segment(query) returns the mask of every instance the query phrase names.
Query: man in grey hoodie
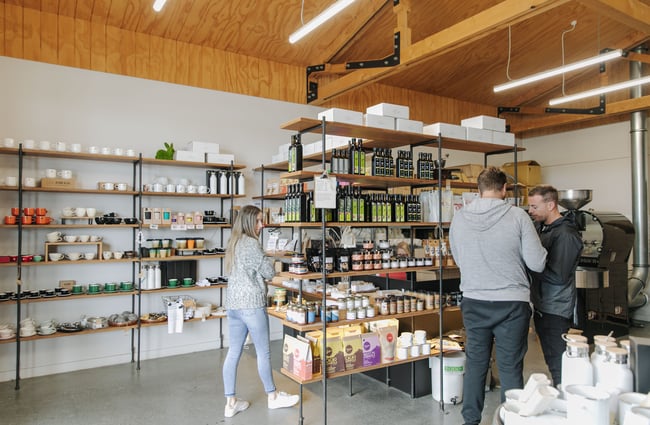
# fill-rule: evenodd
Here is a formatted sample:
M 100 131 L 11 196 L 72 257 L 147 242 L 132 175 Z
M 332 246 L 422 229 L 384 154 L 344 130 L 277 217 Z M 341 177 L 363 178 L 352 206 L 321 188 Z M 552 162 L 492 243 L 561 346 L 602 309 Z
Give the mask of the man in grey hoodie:
M 505 391 L 514 388 L 523 388 L 523 362 L 527 347 L 527 337 L 531 315 L 530 298 L 530 283 L 527 269 L 538 272 L 544 271 L 547 253 L 541 243 L 530 218 L 526 212 L 505 202 L 506 186 L 506 174 L 495 167 L 483 169 L 478 178 L 478 186 L 480 197 L 456 213 L 452 221 L 450 231 L 450 244 L 453 256 L 460 269 L 461 275 L 460 289 L 463 293 L 461 308 L 466 335 L 465 351 L 466 355 L 466 366 L 464 378 L 462 415 L 466 424 L 479 425 L 484 404 L 484 388 L 493 342 L 496 341 L 496 357 L 501 385 L 501 400 L 505 402 Z

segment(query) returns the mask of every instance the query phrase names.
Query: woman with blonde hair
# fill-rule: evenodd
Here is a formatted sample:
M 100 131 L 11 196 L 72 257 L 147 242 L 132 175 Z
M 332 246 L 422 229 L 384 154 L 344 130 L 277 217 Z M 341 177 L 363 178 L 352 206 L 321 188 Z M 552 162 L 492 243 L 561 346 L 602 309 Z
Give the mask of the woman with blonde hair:
M 256 349 L 258 373 L 268 397 L 268 409 L 274 409 L 294 406 L 299 400 L 299 396 L 277 391 L 274 383 L 271 366 L 269 320 L 267 310 L 267 287 L 264 279 L 271 279 L 275 274 L 272 260 L 264 255 L 259 239 L 260 233 L 263 227 L 262 211 L 254 206 L 249 205 L 242 207 L 233 225 L 225 256 L 225 268 L 229 276 L 225 302 L 227 312 L 229 336 L 229 349 L 223 365 L 223 378 L 226 401 L 224 415 L 228 418 L 233 416 L 249 407 L 249 402 L 235 397 L 237 369 L 246 338 L 249 333 Z

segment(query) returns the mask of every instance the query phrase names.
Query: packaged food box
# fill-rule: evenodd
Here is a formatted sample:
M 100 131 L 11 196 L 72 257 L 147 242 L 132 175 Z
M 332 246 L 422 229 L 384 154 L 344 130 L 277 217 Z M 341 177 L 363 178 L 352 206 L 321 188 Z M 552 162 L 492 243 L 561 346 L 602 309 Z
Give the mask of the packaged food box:
M 345 335 L 341 338 L 345 362 L 345 370 L 351 370 L 362 367 L 363 363 L 363 356 L 361 334 L 352 334 L 350 335 Z
M 381 363 L 381 350 L 379 340 L 379 335 L 373 332 L 368 333 L 361 334 L 362 352 L 362 366 L 364 367 L 373 366 Z

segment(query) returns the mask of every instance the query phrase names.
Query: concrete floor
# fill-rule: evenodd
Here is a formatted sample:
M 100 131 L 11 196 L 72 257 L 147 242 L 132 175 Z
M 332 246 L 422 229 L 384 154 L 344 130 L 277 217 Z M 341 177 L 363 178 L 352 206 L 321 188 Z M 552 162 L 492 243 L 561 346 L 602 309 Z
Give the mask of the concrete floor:
M 141 370 L 137 371 L 134 365 L 125 364 L 21 380 L 21 390 L 15 391 L 13 382 L 0 383 L 0 423 L 4 425 L 51 425 L 153 424 L 158 425 L 249 424 L 299 424 L 299 407 L 268 411 L 266 404 L 266 398 L 257 374 L 254 348 L 243 354 L 238 373 L 238 396 L 251 402 L 248 410 L 228 419 L 223 416 L 224 403 L 221 367 L 228 349 L 214 350 L 141 362 Z M 443 412 L 430 395 L 412 399 L 406 394 L 359 373 L 352 377 L 354 395 L 348 396 L 348 377 L 343 377 L 327 381 L 327 424 L 395 424 L 404 425 L 429 424 L 452 425 L 462 424 L 461 406 L 446 405 Z M 324 424 L 323 390 L 322 382 L 303 386 L 304 425 Z M 278 389 L 298 394 L 299 386 L 278 372 L 281 365 L 281 343 L 277 341 L 272 343 L 272 352 L 275 381 Z M 531 373 L 547 371 L 535 335 L 531 333 L 528 353 L 525 366 L 525 380 Z M 499 404 L 499 389 L 487 393 L 482 425 L 490 425 L 496 408 Z

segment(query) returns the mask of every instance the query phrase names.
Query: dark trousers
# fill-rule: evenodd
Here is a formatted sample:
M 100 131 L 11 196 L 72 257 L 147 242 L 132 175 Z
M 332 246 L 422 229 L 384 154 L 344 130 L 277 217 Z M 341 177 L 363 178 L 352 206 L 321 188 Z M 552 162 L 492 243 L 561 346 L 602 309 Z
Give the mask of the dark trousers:
M 561 378 L 562 356 L 565 350 L 566 344 L 562 337 L 562 334 L 568 332 L 573 320 L 556 315 L 535 311 L 534 316 L 535 329 L 539 339 L 545 361 L 552 377 L 553 385 L 556 386 L 561 383 Z
M 466 335 L 465 351 L 466 355 L 466 364 L 464 377 L 462 414 L 466 424 L 479 424 L 484 405 L 485 391 L 485 383 L 494 339 L 496 349 L 496 358 L 501 386 L 501 401 L 505 402 L 505 391 L 515 388 L 523 388 L 523 362 L 527 347 L 531 309 L 529 303 L 514 301 L 480 301 L 464 297 L 461 303 L 461 308 Z

